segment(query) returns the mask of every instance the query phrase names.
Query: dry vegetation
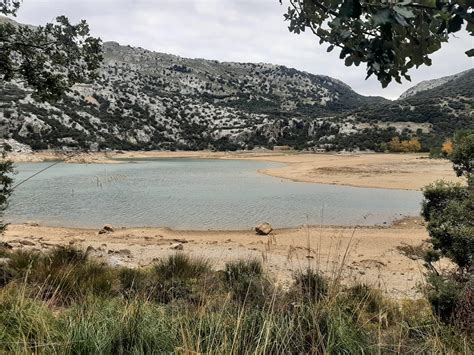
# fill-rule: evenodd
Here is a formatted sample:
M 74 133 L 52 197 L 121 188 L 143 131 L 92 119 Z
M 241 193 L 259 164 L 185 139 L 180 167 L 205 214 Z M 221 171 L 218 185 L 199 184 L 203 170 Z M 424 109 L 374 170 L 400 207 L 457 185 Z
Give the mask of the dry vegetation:
M 342 286 L 336 272 L 330 277 L 322 277 L 316 269 L 303 269 L 294 275 L 294 281 L 288 290 L 276 287 L 258 260 L 241 260 L 229 263 L 222 272 L 213 271 L 207 260 L 191 258 L 180 253 L 158 260 L 152 265 L 144 269 L 113 268 L 88 257 L 87 253 L 68 247 L 55 249 L 45 254 L 30 252 L 2 250 L 4 261 L 0 267 L 0 352 L 11 353 L 74 354 L 90 354 L 94 353 L 129 354 L 175 352 L 180 353 L 351 353 L 471 353 L 472 339 L 439 322 L 425 301 L 406 301 L 399 303 L 384 297 L 380 292 L 362 284 Z

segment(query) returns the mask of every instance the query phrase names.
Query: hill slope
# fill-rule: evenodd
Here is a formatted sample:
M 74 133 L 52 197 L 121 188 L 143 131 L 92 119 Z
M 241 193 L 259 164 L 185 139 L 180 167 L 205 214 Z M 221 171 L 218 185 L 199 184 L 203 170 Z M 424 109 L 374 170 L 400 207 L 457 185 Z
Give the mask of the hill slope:
M 437 87 L 394 102 L 378 97 L 365 97 L 356 93 L 346 84 L 327 76 L 315 75 L 278 65 L 246 63 L 222 63 L 210 60 L 185 58 L 107 42 L 104 46 L 104 61 L 97 80 L 93 83 L 77 85 L 59 102 L 51 104 L 36 101 L 20 83 L 0 84 L 0 136 L 11 138 L 37 149 L 66 147 L 128 149 L 250 149 L 257 146 L 289 145 L 299 148 L 324 147 L 330 149 L 379 149 L 395 135 L 407 137 L 417 132 L 428 137 L 431 133 L 447 135 L 457 128 L 473 125 L 472 109 L 473 71 L 467 72 L 459 77 Z

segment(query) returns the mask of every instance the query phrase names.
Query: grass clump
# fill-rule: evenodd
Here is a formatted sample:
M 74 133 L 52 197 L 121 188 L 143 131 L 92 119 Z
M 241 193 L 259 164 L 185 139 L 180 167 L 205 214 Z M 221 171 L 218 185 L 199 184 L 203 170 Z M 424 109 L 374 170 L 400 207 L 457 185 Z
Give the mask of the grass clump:
M 262 263 L 257 260 L 254 259 L 250 260 L 241 260 L 230 262 L 225 265 L 224 275 L 225 285 L 229 289 L 233 299 L 241 303 L 245 303 L 255 305 L 262 305 L 270 299 L 274 291 L 269 281 L 264 275 Z
M 242 260 L 228 263 L 222 271 L 213 271 L 207 261 L 178 254 L 159 260 L 152 267 L 139 269 L 115 268 L 88 258 L 86 253 L 68 248 L 54 250 L 45 254 L 26 252 L 8 252 L 9 263 L 0 265 L 0 271 L 9 268 L 14 274 L 0 286 L 0 353 L 75 354 L 234 353 L 280 354 L 319 353 L 472 353 L 472 338 L 467 330 L 440 322 L 427 300 L 395 302 L 367 285 L 342 286 L 308 268 L 296 274 L 292 286 L 287 290 L 276 287 L 267 275 L 261 262 L 257 260 Z M 468 304 L 472 294 L 462 294 Z
M 326 279 L 319 273 L 313 269 L 307 268 L 306 270 L 298 272 L 295 276 L 295 285 L 297 289 L 301 296 L 310 301 L 319 301 L 328 294 L 328 283 Z
M 46 254 L 21 250 L 10 253 L 9 258 L 8 268 L 3 268 L 13 275 L 9 281 L 17 280 L 25 283 L 38 291 L 37 296 L 45 300 L 51 300 L 59 304 L 66 304 L 78 301 L 90 293 L 99 296 L 108 296 L 112 293 L 112 284 L 114 279 L 113 270 L 106 265 L 93 260 L 89 260 L 84 252 L 70 247 L 58 247 Z

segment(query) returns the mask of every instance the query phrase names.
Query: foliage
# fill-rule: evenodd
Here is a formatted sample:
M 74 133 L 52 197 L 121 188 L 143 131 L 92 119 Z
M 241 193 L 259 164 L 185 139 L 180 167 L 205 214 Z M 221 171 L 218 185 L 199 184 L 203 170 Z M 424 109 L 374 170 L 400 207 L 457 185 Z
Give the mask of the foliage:
M 449 156 L 453 153 L 454 147 L 452 139 L 448 138 L 449 139 L 446 139 L 442 145 L 441 150 L 441 151 L 445 156 Z
M 421 150 L 421 146 L 420 141 L 416 138 L 415 138 L 408 140 L 403 140 L 401 141 L 399 137 L 394 137 L 388 144 L 388 149 L 393 152 L 418 152 Z
M 92 281 L 86 279 L 70 285 L 70 294 L 83 295 L 79 298 L 71 298 L 69 303 L 59 303 L 41 291 L 52 281 L 44 276 L 48 273 L 82 272 L 89 264 L 98 262 L 88 258 L 86 253 L 69 248 L 39 254 L 29 251 L 9 251 L 7 257 L 12 260 L 10 266 L 17 274 L 0 287 L 0 352 L 45 354 L 58 353 L 90 354 L 197 353 L 250 353 L 269 354 L 294 353 L 471 353 L 473 344 L 471 337 L 453 328 L 438 323 L 425 301 L 404 301 L 401 305 L 387 298 L 379 291 L 364 285 L 346 287 L 334 282 L 328 282 L 325 287 L 331 297 L 307 298 L 301 292 L 301 282 L 296 279 L 286 292 L 272 285 L 268 294 L 257 303 L 242 303 L 242 299 L 228 296 L 243 279 L 267 279 L 262 264 L 257 261 L 236 261 L 226 266 L 227 276 L 223 276 L 221 271 L 206 270 L 206 274 L 191 274 L 189 264 L 206 265 L 206 260 L 181 258 L 179 263 L 169 263 L 170 257 L 157 262 L 162 266 L 161 281 L 166 281 L 165 275 L 175 279 L 178 274 L 189 281 L 188 277 L 195 277 L 196 287 L 189 289 L 191 293 L 200 292 L 201 301 L 197 304 L 194 297 L 176 298 L 165 304 L 159 299 L 150 297 L 147 288 L 138 287 L 133 295 L 126 292 L 138 279 L 141 286 L 156 279 L 156 267 L 141 269 L 117 269 L 103 264 L 103 276 L 112 287 L 106 293 L 90 286 Z M 301 273 L 305 280 L 320 280 L 316 273 L 306 270 Z M 211 285 L 204 275 L 212 277 Z M 181 265 L 183 273 L 175 268 Z M 43 287 L 37 288 L 40 280 Z M 167 273 L 170 266 L 174 271 Z M 74 263 L 74 269 L 68 269 Z
M 455 136 L 455 142 L 454 149 L 452 153 L 450 158 L 453 163 L 454 170 L 458 176 L 463 176 L 468 178 L 474 174 L 474 131 L 463 131 L 465 132 L 459 133 Z
M 309 28 L 320 40 L 320 44 L 329 43 L 328 52 L 337 47 L 341 48 L 340 57 L 347 66 L 367 64 L 367 78 L 374 74 L 385 88 L 393 79 L 400 83 L 403 77 L 410 81 L 409 69 L 423 65 L 432 65 L 429 55 L 439 50 L 443 42 L 447 42 L 451 33 L 456 33 L 464 27 L 472 34 L 474 33 L 473 5 L 471 1 L 458 0 L 432 1 L 434 0 L 372 1 L 348 0 L 341 1 L 323 0 L 319 1 L 289 0 L 290 6 L 285 18 L 289 23 L 289 31 L 299 34 Z M 474 56 L 474 48 L 465 53 L 470 56 Z
M 296 285 L 303 296 L 304 297 L 311 301 L 318 301 L 327 295 L 328 291 L 328 287 L 327 280 L 317 272 L 310 268 L 296 274 L 295 277 L 295 281 Z
M 430 235 L 434 250 L 439 251 L 442 256 L 448 257 L 458 265 L 462 269 L 467 270 L 473 265 L 474 247 L 474 193 L 472 189 L 458 184 L 447 183 L 441 181 L 424 188 L 424 200 L 422 210 L 422 214 L 428 223 L 427 228 Z
M 272 292 L 268 280 L 264 277 L 262 264 L 257 260 L 238 260 L 240 261 L 230 262 L 225 265 L 224 276 L 225 274 L 225 281 L 231 292 L 233 298 L 239 302 L 257 305 L 263 305 L 268 297 L 271 297 Z
M 40 27 L 16 26 L 8 22 L 0 24 L 0 76 L 3 81 L 22 80 L 33 89 L 36 96 L 42 100 L 56 100 L 75 83 L 84 82 L 95 77 L 95 71 L 99 66 L 102 59 L 100 39 L 91 37 L 88 25 L 84 20 L 73 26 L 65 16 L 61 16 L 56 19 L 56 24 L 50 23 Z M 3 14 L 14 14 L 20 3 L 16 1 L 3 0 L 0 9 Z
M 6 228 L 6 224 L 1 219 L 5 210 L 8 206 L 8 199 L 12 192 L 12 187 L 13 181 L 12 174 L 14 173 L 13 162 L 7 159 L 4 151 L 0 160 L 0 236 L 4 232 Z
M 462 283 L 457 282 L 451 278 L 444 277 L 434 274 L 430 274 L 428 278 L 428 298 L 433 308 L 436 315 L 443 321 L 447 323 L 452 322 L 457 305 L 459 301 L 463 286 Z
M 21 0 L 2 0 L 0 3 L 0 13 L 4 14 L 5 15 L 15 14 L 18 9 L 20 6 Z
M 446 322 L 456 323 L 458 318 L 456 314 L 463 314 L 472 312 L 472 288 L 474 264 L 474 196 L 473 162 L 474 156 L 474 133 L 467 131 L 456 133 L 454 140 L 454 148 L 449 157 L 453 162 L 453 166 L 458 176 L 464 176 L 467 180 L 467 186 L 440 181 L 425 188 L 422 214 L 428 223 L 427 228 L 430 235 L 433 249 L 425 258 L 427 264 L 430 268 L 430 274 L 428 278 L 428 296 L 433 308 L 440 319 Z M 454 273 L 446 274 L 440 274 L 433 266 L 432 262 L 437 260 L 441 257 L 447 257 L 459 267 Z M 463 316 L 466 322 L 459 326 L 464 327 L 472 323 L 467 316 Z

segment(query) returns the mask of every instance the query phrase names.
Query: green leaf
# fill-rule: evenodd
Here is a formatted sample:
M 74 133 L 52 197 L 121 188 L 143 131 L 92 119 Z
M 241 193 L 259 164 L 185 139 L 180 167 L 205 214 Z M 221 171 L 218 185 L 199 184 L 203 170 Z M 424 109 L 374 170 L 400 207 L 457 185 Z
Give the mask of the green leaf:
M 344 0 L 344 1 L 339 12 L 339 16 L 345 18 L 358 18 L 361 16 L 362 12 L 362 8 L 360 3 L 359 0 Z
M 405 7 L 399 6 L 394 6 L 394 11 L 405 18 L 406 19 L 410 19 L 415 17 L 415 15 L 412 10 L 409 9 Z
M 334 48 L 334 45 L 330 45 L 327 49 L 327 52 L 331 52 Z
M 462 17 L 458 15 L 456 15 L 451 19 L 449 20 L 448 25 L 448 33 L 456 32 L 460 30 L 463 22 L 464 21 Z
M 374 21 L 374 25 L 377 26 L 386 24 L 392 22 L 391 14 L 389 9 L 381 9 L 372 15 L 372 20 Z
M 472 57 L 474 57 L 474 48 L 472 49 L 471 49 L 465 52 L 467 56 Z
M 400 25 L 405 27 L 409 25 L 408 24 L 405 18 L 397 13 L 395 13 L 394 16 L 394 18 Z

